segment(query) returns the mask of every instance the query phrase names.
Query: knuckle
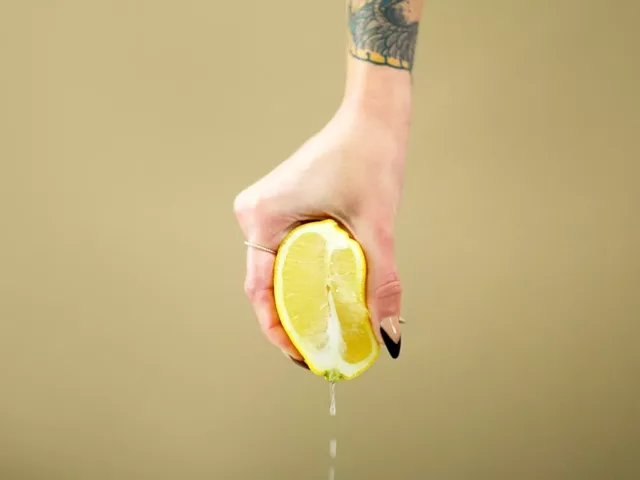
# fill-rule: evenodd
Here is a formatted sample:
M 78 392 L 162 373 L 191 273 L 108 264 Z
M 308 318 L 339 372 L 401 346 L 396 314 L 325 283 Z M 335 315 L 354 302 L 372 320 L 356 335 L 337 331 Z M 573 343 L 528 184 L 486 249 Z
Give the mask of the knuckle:
M 267 339 L 267 340 L 275 345 L 278 345 L 277 330 L 278 324 L 267 323 L 261 322 L 259 326 L 262 333 Z
M 377 287 L 374 293 L 376 301 L 381 302 L 399 302 L 402 295 L 402 285 L 397 273 L 394 272 L 386 277 Z
M 401 308 L 402 287 L 400 281 L 397 277 L 392 277 L 377 287 L 374 293 L 374 302 L 373 302 L 376 314 L 378 318 L 382 318 L 390 316 L 399 315 Z
M 233 210 L 237 217 L 238 216 L 239 216 L 244 209 L 244 205 L 245 203 L 244 199 L 245 193 L 243 190 L 242 192 L 236 195 L 233 202 Z
M 388 251 L 393 252 L 394 248 L 394 235 L 393 228 L 389 222 L 381 222 L 376 228 L 375 234 L 379 247 L 384 251 Z
M 255 202 L 252 200 L 252 196 L 249 190 L 244 190 L 235 197 L 233 205 L 234 212 L 237 218 L 241 220 L 247 216 L 251 212 L 255 209 L 254 206 Z
M 258 222 L 262 220 L 268 215 L 269 203 L 267 198 L 256 194 L 251 189 L 247 189 L 238 194 L 234 200 L 233 207 L 234 213 L 239 223 L 244 226 L 254 225 Z
M 362 232 L 370 245 L 379 251 L 393 251 L 394 247 L 394 225 L 393 216 L 388 212 L 380 209 L 374 212 L 363 216 L 357 224 L 358 230 Z
M 261 297 L 263 293 L 266 289 L 259 284 L 256 279 L 252 278 L 247 278 L 244 283 L 244 291 L 249 300 L 253 303 L 257 302 Z

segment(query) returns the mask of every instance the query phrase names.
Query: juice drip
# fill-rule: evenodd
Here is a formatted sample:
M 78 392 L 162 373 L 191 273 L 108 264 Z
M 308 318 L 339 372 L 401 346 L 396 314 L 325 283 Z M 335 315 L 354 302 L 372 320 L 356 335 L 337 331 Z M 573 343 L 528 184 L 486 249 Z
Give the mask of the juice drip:
M 330 462 L 331 462 L 329 470 L 329 480 L 334 480 L 335 478 L 335 466 L 334 464 L 336 455 L 337 445 L 337 441 L 336 439 L 332 439 L 329 444 L 330 449 L 329 447 Z
M 334 438 L 329 441 L 329 453 L 330 459 L 329 474 L 328 476 L 329 480 L 335 480 L 335 461 L 337 450 L 337 440 Z M 330 403 L 329 412 L 331 417 L 335 417 L 336 413 L 336 401 L 335 386 L 335 382 L 330 382 Z

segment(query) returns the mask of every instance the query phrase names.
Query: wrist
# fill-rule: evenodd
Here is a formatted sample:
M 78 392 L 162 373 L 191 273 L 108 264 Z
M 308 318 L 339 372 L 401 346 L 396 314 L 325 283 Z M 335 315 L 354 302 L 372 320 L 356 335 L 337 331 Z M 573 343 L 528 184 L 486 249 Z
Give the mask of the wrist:
M 394 130 L 402 134 L 408 133 L 411 117 L 412 98 L 411 85 L 411 76 L 408 71 L 384 66 L 373 65 L 353 58 L 349 58 L 346 84 L 342 107 L 351 111 L 358 116 L 362 116 L 382 124 L 387 128 Z

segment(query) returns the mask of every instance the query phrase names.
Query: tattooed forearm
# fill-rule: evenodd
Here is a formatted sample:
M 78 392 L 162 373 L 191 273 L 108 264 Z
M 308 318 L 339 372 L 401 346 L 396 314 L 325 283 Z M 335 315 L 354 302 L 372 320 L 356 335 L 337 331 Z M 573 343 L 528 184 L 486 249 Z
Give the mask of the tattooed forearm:
M 411 71 L 413 67 L 415 48 L 417 38 L 420 13 L 421 0 L 349 0 L 349 26 L 351 39 L 350 54 L 356 58 L 373 63 Z

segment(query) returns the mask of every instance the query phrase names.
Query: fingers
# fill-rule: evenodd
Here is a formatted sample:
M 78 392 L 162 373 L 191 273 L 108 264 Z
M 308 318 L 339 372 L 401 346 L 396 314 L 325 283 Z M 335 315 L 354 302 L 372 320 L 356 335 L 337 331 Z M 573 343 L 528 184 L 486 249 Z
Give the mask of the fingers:
M 282 326 L 276 309 L 273 291 L 273 279 L 275 255 L 252 247 L 248 247 L 246 259 L 246 274 L 244 286 L 245 292 L 252 305 L 262 331 L 268 340 L 282 350 L 284 354 L 295 362 L 303 362 L 303 358 L 291 342 Z M 280 242 L 289 229 L 288 221 L 273 219 L 272 210 L 265 200 L 255 193 L 255 185 L 240 193 L 234 200 L 234 212 L 246 240 L 276 251 Z
M 397 270 L 394 252 L 393 237 L 389 230 L 378 228 L 365 227 L 358 236 L 366 256 L 368 268 L 367 291 L 367 297 L 372 317 L 372 324 L 380 342 L 384 344 L 392 358 L 396 359 L 400 355 L 401 343 L 400 320 L 402 289 L 401 282 Z
M 247 250 L 247 269 L 245 283 L 245 292 L 251 302 L 262 332 L 269 341 L 295 360 L 302 361 L 302 357 L 289 339 L 280 322 L 276 308 L 273 293 L 273 272 L 275 255 L 250 247 Z

